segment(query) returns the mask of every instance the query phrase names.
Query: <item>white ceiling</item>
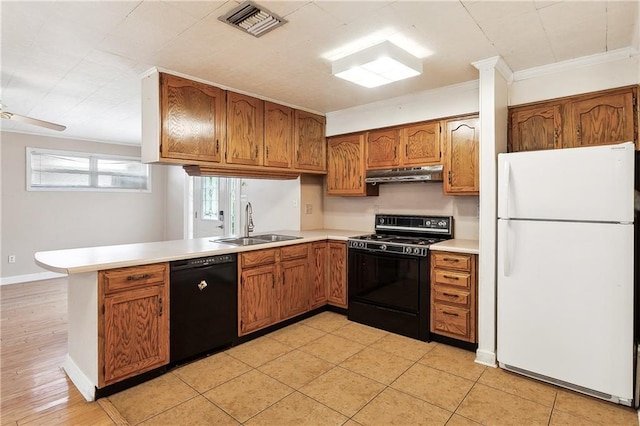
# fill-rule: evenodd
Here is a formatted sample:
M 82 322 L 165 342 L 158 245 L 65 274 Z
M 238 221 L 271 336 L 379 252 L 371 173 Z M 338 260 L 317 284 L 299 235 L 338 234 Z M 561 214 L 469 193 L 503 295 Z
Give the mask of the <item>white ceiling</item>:
M 8 111 L 66 125 L 63 133 L 2 119 L 3 130 L 63 136 L 73 138 L 135 144 L 140 143 L 140 75 L 155 66 L 314 112 L 324 113 L 479 78 L 471 62 L 501 55 L 513 71 L 628 47 L 638 49 L 639 1 L 276 1 L 259 0 L 255 2 L 286 19 L 288 23 L 257 39 L 216 19 L 240 3 L 236 1 L 10 1 L 1 0 L 1 100 Z M 325 58 L 350 45 L 372 35 L 375 40 L 409 41 L 424 56 L 422 76 L 372 89 L 367 89 L 331 76 L 331 61 Z

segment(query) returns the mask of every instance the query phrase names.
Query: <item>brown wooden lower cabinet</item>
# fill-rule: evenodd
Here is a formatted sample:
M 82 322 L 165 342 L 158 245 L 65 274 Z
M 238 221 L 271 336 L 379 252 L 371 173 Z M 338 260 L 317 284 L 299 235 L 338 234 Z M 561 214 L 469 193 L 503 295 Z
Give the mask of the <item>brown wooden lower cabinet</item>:
M 238 335 L 242 336 L 274 324 L 281 321 L 306 312 L 309 306 L 309 250 L 310 244 L 299 244 L 280 248 L 251 251 L 239 254 L 239 274 L 240 280 L 238 290 Z
M 433 333 L 472 343 L 477 343 L 477 304 L 476 300 L 477 288 L 477 276 L 476 271 L 477 255 L 472 254 L 431 251 L 431 302 L 430 331 Z
M 327 302 L 327 287 L 328 251 L 328 243 L 325 241 L 311 243 L 310 268 L 312 275 L 311 280 L 310 303 L 310 310 L 315 309 L 325 305 Z
M 329 304 L 343 308 L 347 308 L 346 265 L 346 243 L 339 241 L 321 242 L 298 244 L 280 248 L 251 251 L 239 254 L 239 265 L 238 314 L 239 318 L 238 329 L 239 337 Z
M 169 362 L 169 267 L 167 263 L 107 270 L 98 272 L 98 356 L 99 372 L 98 382 L 100 388 L 165 365 Z
M 327 285 L 328 289 L 327 294 L 327 298 L 328 304 L 343 308 L 347 308 L 347 288 L 346 265 L 347 246 L 346 242 L 330 241 L 328 244 L 328 262 L 329 268 Z
M 238 313 L 239 317 L 238 330 L 239 335 L 243 335 L 270 325 L 276 322 L 278 313 L 277 302 L 278 298 L 276 284 L 276 264 L 270 264 L 242 270 L 238 290 Z M 240 256 L 246 256 L 246 253 Z

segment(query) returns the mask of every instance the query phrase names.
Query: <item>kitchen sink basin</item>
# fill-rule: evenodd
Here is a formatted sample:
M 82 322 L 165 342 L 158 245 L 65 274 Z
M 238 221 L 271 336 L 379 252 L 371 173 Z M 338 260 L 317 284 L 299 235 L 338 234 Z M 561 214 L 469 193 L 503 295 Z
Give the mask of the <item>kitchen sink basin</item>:
M 293 236 L 278 234 L 264 234 L 260 235 L 257 235 L 253 236 L 253 238 L 262 240 L 270 242 L 276 242 L 293 240 L 303 238 L 301 237 Z
M 215 240 L 215 242 L 223 243 L 228 244 L 240 246 L 246 246 L 258 244 L 264 244 L 270 242 L 270 241 L 262 239 L 253 238 L 252 236 L 248 238 L 237 238 L 225 239 Z

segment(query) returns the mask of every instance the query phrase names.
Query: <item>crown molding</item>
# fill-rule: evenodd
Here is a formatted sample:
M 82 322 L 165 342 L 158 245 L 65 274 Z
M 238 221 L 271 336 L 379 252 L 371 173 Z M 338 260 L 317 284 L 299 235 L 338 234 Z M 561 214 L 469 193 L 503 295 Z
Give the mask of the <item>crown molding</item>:
M 627 47 L 607 52 L 591 55 L 531 68 L 514 72 L 513 75 L 514 81 L 519 81 L 539 77 L 564 71 L 569 71 L 578 68 L 630 58 L 638 55 L 638 51 L 630 47 Z
M 479 70 L 496 69 L 506 80 L 508 84 L 512 83 L 514 74 L 513 72 L 500 55 L 493 57 L 482 60 L 470 63 Z

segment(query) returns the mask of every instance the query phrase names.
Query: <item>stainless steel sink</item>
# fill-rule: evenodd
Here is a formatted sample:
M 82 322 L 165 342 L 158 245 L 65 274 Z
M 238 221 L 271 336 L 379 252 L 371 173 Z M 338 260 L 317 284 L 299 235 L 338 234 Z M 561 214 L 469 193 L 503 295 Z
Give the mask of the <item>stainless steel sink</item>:
M 215 242 L 223 243 L 228 244 L 240 246 L 245 246 L 259 244 L 264 244 L 270 242 L 270 241 L 262 239 L 253 238 L 252 236 L 248 238 L 235 238 L 215 240 Z
M 303 237 L 285 235 L 279 234 L 263 234 L 261 235 L 254 235 L 253 238 L 262 240 L 270 242 L 276 242 L 293 240 L 302 238 Z

